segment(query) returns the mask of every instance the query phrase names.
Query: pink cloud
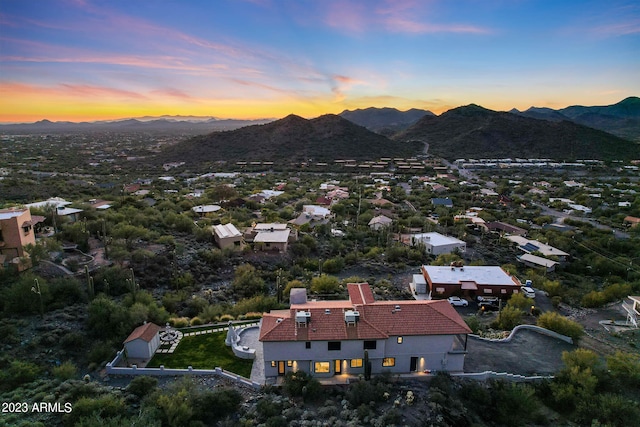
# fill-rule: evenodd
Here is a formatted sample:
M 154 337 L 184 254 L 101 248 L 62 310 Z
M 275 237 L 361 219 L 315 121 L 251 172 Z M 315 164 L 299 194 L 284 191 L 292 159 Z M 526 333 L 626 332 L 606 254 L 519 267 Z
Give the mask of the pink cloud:
M 115 97 L 139 99 L 147 99 L 147 97 L 138 93 L 130 91 L 112 88 L 98 86 L 66 84 L 60 84 L 61 94 L 74 96 L 89 97 Z
M 185 92 L 175 88 L 163 88 L 155 90 L 149 92 L 154 95 L 166 96 L 183 99 L 188 100 L 194 100 L 194 98 Z
M 363 4 L 359 4 L 352 2 L 330 2 L 328 5 L 324 21 L 326 25 L 348 32 L 361 33 L 366 29 L 370 17 L 365 6 Z

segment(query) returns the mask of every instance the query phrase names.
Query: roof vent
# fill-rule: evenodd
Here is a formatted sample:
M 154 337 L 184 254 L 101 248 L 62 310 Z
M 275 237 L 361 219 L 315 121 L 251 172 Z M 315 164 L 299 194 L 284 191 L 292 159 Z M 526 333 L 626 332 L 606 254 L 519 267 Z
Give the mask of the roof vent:
M 283 318 L 277 318 L 276 323 L 281 323 L 283 320 Z
M 325 309 L 325 314 L 331 314 L 331 310 L 329 309 Z
M 401 309 L 400 305 L 395 305 L 395 311 L 401 311 Z

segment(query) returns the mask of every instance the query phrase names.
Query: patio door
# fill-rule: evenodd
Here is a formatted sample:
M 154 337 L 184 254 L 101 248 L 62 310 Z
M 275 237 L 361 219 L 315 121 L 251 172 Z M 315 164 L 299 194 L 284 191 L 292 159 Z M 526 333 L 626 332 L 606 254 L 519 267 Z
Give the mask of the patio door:
M 285 373 L 285 362 L 283 361 L 278 361 L 278 374 L 279 376 L 283 376 Z
M 335 374 L 341 374 L 342 370 L 341 367 L 342 365 L 341 360 L 336 359 L 334 362 L 334 366 Z

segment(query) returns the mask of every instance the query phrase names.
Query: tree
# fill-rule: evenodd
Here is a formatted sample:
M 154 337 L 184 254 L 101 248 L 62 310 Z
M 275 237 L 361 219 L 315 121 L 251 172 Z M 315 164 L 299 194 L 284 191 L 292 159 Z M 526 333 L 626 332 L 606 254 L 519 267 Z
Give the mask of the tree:
M 148 239 L 151 233 L 146 228 L 139 226 L 132 225 L 124 223 L 119 223 L 112 229 L 111 234 L 112 237 L 125 240 L 125 245 L 130 252 L 133 248 L 133 244 L 135 240 L 142 239 Z
M 326 294 L 337 293 L 339 289 L 340 285 L 339 279 L 337 277 L 324 274 L 313 278 L 311 282 L 311 290 L 315 293 L 322 294 Z
M 264 280 L 258 275 L 255 267 L 249 264 L 242 264 L 236 268 L 232 284 L 232 288 L 235 294 L 243 298 L 249 298 L 255 295 L 265 292 L 266 288 Z

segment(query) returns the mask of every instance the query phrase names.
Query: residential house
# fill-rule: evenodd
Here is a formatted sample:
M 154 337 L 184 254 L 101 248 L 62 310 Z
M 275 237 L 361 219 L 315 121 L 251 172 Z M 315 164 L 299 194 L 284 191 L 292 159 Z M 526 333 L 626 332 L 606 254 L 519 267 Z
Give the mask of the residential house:
M 0 269 L 7 262 L 15 264 L 20 271 L 31 266 L 30 262 L 23 262 L 19 259 L 28 255 L 23 248 L 29 244 L 35 244 L 35 237 L 34 226 L 37 220 L 33 219 L 29 210 L 25 208 L 0 209 Z
M 383 228 L 388 227 L 392 224 L 393 220 L 390 218 L 384 215 L 379 215 L 375 217 L 374 217 L 370 220 L 368 224 L 371 229 L 375 230 L 379 230 Z
M 516 258 L 525 265 L 529 267 L 536 268 L 541 268 L 548 272 L 552 272 L 559 263 L 550 259 L 533 255 L 529 253 L 526 253 Z
M 433 206 L 437 207 L 439 206 L 443 206 L 448 208 L 452 208 L 453 207 L 453 203 L 451 199 L 447 198 L 432 198 L 431 201 Z
M 276 310 L 264 314 L 261 324 L 259 338 L 263 346 L 264 372 L 268 381 L 272 381 L 288 372 L 303 371 L 315 377 L 332 377 L 338 375 L 362 375 L 365 371 L 365 360 L 369 361 L 373 375 L 387 371 L 396 374 L 432 371 L 463 372 L 467 333 L 472 332 L 448 301 L 376 301 L 368 283 L 347 284 L 349 299 L 338 301 L 307 301 L 304 291 L 291 298 L 292 302 L 289 310 Z
M 276 250 L 280 252 L 286 252 L 288 248 L 288 244 L 297 240 L 297 232 L 287 227 L 287 224 L 273 223 L 262 223 L 255 224 L 250 228 L 245 231 L 244 236 L 245 241 L 253 244 L 255 250 L 271 251 Z
M 147 361 L 150 360 L 160 344 L 159 334 L 161 327 L 153 323 L 146 323 L 134 329 L 134 330 L 124 342 L 126 355 L 128 359 L 142 359 Z
M 466 243 L 456 238 L 450 236 L 446 236 L 436 232 L 431 232 L 427 233 L 420 233 L 411 235 L 411 245 L 421 244 L 425 245 L 426 253 L 436 256 L 438 255 L 451 253 L 455 251 L 464 252 L 466 251 Z
M 216 225 L 212 227 L 212 231 L 214 240 L 220 249 L 224 249 L 229 247 L 236 248 L 242 248 L 244 245 L 243 234 L 231 223 L 226 224 L 222 224 Z
M 517 235 L 521 236 L 526 234 L 527 230 L 510 224 L 498 221 L 494 221 L 486 224 L 486 226 L 489 230 L 489 231 L 501 233 L 506 233 L 512 235 Z
M 478 296 L 495 296 L 503 298 L 507 297 L 514 293 L 518 293 L 521 285 L 520 279 L 510 275 L 499 266 L 433 266 L 423 265 L 421 270 L 427 284 L 426 291 L 434 298 L 446 298 L 453 295 L 459 295 L 471 298 Z
M 50 198 L 44 201 L 32 203 L 24 205 L 29 208 L 34 208 L 48 210 L 55 210 L 55 215 L 58 217 L 63 217 L 67 218 L 71 222 L 77 222 L 80 218 L 80 214 L 84 210 L 69 207 L 67 206 L 73 203 L 60 198 L 54 197 L 55 198 Z
M 640 225 L 640 218 L 635 217 L 631 216 L 626 216 L 624 219 L 624 223 L 631 227 L 636 227 L 639 223 Z
M 346 199 L 349 197 L 349 193 L 347 189 L 348 188 L 336 188 L 327 192 L 326 197 L 332 200 L 339 200 Z
M 567 260 L 570 255 L 569 254 L 554 247 L 535 240 L 531 240 L 520 236 L 513 235 L 511 236 L 505 236 L 506 239 L 516 244 L 519 250 L 526 253 L 531 253 L 536 252 L 545 257 L 549 257 L 551 256 L 555 257 L 562 262 Z
M 317 225 L 322 224 L 326 224 L 332 216 L 331 210 L 323 206 L 315 205 L 304 205 L 302 213 L 298 217 L 293 220 L 289 221 L 289 223 L 297 226 L 301 226 L 307 224 L 312 228 Z
M 630 303 L 625 300 L 622 305 L 624 310 L 627 312 L 627 323 L 634 326 L 636 328 L 640 327 L 638 323 L 640 318 L 640 296 L 627 296 L 628 300 L 630 300 Z

